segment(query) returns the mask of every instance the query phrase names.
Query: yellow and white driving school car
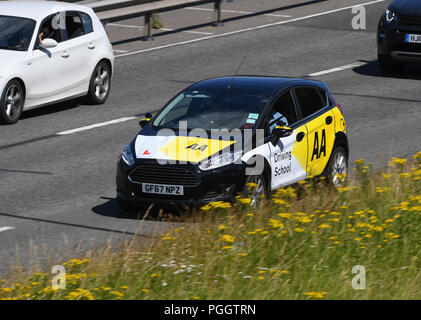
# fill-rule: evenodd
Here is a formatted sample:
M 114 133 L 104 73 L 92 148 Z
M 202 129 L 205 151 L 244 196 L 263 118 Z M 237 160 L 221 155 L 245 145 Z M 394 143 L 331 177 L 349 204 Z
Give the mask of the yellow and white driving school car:
M 149 114 L 139 123 L 142 128 L 133 140 L 124 149 L 118 162 L 116 180 L 118 200 L 123 210 L 154 202 L 193 203 L 200 205 L 214 201 L 226 201 L 247 190 L 246 186 L 250 181 L 257 185 L 251 196 L 254 203 L 261 195 L 310 177 L 324 175 L 336 186 L 349 168 L 347 162 L 349 152 L 345 121 L 341 108 L 333 99 L 326 85 L 321 82 L 287 78 L 250 76 L 237 76 L 209 79 L 193 84 L 175 96 L 154 116 Z

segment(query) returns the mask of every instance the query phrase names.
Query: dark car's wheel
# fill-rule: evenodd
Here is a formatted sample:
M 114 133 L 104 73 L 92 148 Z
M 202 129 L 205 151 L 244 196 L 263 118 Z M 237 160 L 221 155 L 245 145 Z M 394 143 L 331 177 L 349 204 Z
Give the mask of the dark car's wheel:
M 393 61 L 389 58 L 384 56 L 385 55 L 378 54 L 378 58 L 379 64 L 382 70 L 386 73 L 394 73 L 399 72 L 403 70 L 405 66 L 405 64 L 401 62 Z
M 326 172 L 328 180 L 334 187 L 338 187 L 344 184 L 346 176 L 348 169 L 348 157 L 347 153 L 343 147 L 340 146 L 335 148 L 330 159 L 328 163 Z
M 21 84 L 16 80 L 11 80 L 5 87 L 2 94 L 0 104 L 0 123 L 5 124 L 9 124 L 16 123 L 20 117 L 23 109 L 24 103 L 24 92 Z
M 263 175 L 252 175 L 247 177 L 242 193 L 242 196 L 250 198 L 251 202 L 249 204 L 256 208 L 259 204 L 261 201 L 263 197 L 267 195 L 267 184 L 265 179 Z
M 109 95 L 111 87 L 111 71 L 108 65 L 105 61 L 100 61 L 97 65 L 91 77 L 88 94 L 86 96 L 88 103 L 95 104 L 103 104 L 107 99 Z

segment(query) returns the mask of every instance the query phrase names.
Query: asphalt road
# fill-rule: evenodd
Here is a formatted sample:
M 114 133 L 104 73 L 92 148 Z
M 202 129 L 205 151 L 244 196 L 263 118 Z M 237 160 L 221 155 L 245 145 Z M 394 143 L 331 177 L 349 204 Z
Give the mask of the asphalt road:
M 66 135 L 56 135 L 62 131 L 144 113 L 158 109 L 178 91 L 195 81 L 210 77 L 232 74 L 244 57 L 248 56 L 239 73 L 250 74 L 303 77 L 325 70 L 360 62 L 361 66 L 351 68 L 314 77 L 327 83 L 336 98 L 343 107 L 348 127 L 351 153 L 350 162 L 362 158 L 382 164 L 391 156 L 409 156 L 421 150 L 421 92 L 419 88 L 421 77 L 421 66 L 411 66 L 399 76 L 384 76 L 376 62 L 376 28 L 378 20 L 389 2 L 380 2 L 367 6 L 367 30 L 354 31 L 351 26 L 352 15 L 350 9 L 269 27 L 242 32 L 117 58 L 112 90 L 108 103 L 101 106 L 86 106 L 74 101 L 26 112 L 18 125 L 0 127 L 0 228 L 11 227 L 0 232 L 0 273 L 4 273 L 15 259 L 20 259 L 28 267 L 40 262 L 40 256 L 46 252 L 50 258 L 46 263 L 55 264 L 54 258 L 63 255 L 74 255 L 88 246 L 102 244 L 108 239 L 115 239 L 138 232 L 145 239 L 168 228 L 169 222 L 147 221 L 139 222 L 132 217 L 123 215 L 118 208 L 115 198 L 115 166 L 123 146 L 129 142 L 139 129 L 136 119 Z M 294 12 L 298 15 L 304 7 L 297 7 Z

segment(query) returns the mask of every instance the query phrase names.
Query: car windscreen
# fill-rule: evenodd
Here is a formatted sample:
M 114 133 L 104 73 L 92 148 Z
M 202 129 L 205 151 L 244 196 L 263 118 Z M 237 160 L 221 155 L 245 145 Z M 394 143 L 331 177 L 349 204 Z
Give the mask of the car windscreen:
M 202 129 L 206 130 L 217 129 L 226 129 L 230 130 L 235 129 L 253 128 L 257 122 L 269 100 L 269 97 L 263 94 L 237 91 L 230 89 L 224 89 L 220 90 L 188 90 L 183 92 L 174 98 L 161 112 L 151 125 L 162 128 L 178 129 L 180 121 L 186 121 L 188 129 Z
M 0 49 L 12 50 L 17 51 L 27 51 L 33 34 L 36 22 L 34 20 L 25 18 L 8 16 L 4 16 L 0 15 Z

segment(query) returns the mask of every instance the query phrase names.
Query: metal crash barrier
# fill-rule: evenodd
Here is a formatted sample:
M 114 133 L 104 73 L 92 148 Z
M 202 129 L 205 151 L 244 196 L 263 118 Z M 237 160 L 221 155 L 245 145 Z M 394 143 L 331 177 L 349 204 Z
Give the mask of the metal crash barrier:
M 187 7 L 201 5 L 210 3 L 214 3 L 214 17 L 213 26 L 222 26 L 221 4 L 222 0 L 163 0 L 151 2 L 145 2 L 149 0 L 105 0 L 101 1 L 81 3 L 93 9 L 104 25 L 108 23 L 144 16 L 145 17 L 144 28 L 144 39 L 147 41 L 153 40 L 152 14 L 175 10 Z

